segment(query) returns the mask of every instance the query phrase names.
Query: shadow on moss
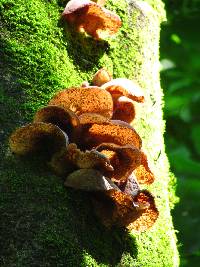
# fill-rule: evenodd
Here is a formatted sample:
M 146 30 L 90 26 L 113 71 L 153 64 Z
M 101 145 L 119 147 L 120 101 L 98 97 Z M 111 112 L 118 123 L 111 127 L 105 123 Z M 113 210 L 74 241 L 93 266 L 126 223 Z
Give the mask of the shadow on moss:
M 82 266 L 86 255 L 92 255 L 95 266 L 98 264 L 105 264 L 111 266 L 115 266 L 120 263 L 123 254 L 129 254 L 136 259 L 137 254 L 137 250 L 132 237 L 130 238 L 127 232 L 122 229 L 115 229 L 109 230 L 99 223 L 94 215 L 89 195 L 86 193 L 64 188 L 62 181 L 58 178 L 49 174 L 44 164 L 35 160 L 32 161 L 28 160 L 22 161 L 7 153 L 3 166 L 6 170 L 1 180 L 2 185 L 1 200 L 1 212 L 2 216 L 1 225 L 3 242 L 1 246 L 1 250 L 2 260 L 5 266 L 10 266 L 15 263 L 21 266 L 46 266 L 47 261 L 49 266 Z
M 73 61 L 74 65 L 78 66 L 79 67 L 81 71 L 87 71 L 91 70 L 97 65 L 98 65 L 99 60 L 104 54 L 109 52 L 109 45 L 106 41 L 102 40 L 98 40 L 98 41 L 95 40 L 91 37 L 87 36 L 83 33 L 78 33 L 76 32 L 67 25 L 64 21 L 60 20 L 58 27 L 64 26 L 64 32 L 63 37 L 65 44 L 66 42 L 67 51 L 69 56 Z

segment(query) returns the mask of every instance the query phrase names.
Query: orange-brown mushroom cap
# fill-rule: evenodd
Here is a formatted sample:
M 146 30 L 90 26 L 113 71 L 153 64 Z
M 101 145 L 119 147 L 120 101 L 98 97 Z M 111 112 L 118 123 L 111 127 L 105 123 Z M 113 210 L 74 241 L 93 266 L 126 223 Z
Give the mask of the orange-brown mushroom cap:
M 119 191 L 113 189 L 105 192 L 94 195 L 93 200 L 94 208 L 95 212 L 105 226 L 110 227 L 114 225 L 121 227 L 125 227 L 130 230 L 140 231 L 144 231 L 151 227 L 157 219 L 158 215 L 158 211 L 155 205 L 154 199 L 152 195 L 148 191 L 144 190 L 143 191 L 139 191 L 135 197 Z
M 111 93 L 111 95 L 114 95 L 119 97 L 121 96 L 125 96 L 137 102 L 144 102 L 144 95 L 141 89 L 137 84 L 137 83 L 131 80 L 124 78 L 116 78 L 118 79 L 114 79 L 102 85 L 101 87 Z
M 65 186 L 74 188 L 75 189 L 89 191 L 101 191 L 106 192 L 108 190 L 115 189 L 116 191 L 120 191 L 118 187 L 108 178 L 103 176 L 99 171 L 92 169 L 82 169 L 75 171 L 69 175 L 68 176 L 64 184 Z
M 113 96 L 113 100 L 114 106 L 113 111 L 113 115 L 112 119 L 116 120 L 120 120 L 124 121 L 128 123 L 130 123 L 134 120 L 135 116 L 135 107 L 133 101 L 127 97 L 124 96 L 118 97 L 118 94 L 117 97 Z
M 96 72 L 92 80 L 92 84 L 96 86 L 101 86 L 106 83 L 110 81 L 112 78 L 108 71 L 106 69 L 102 68 Z
M 70 110 L 66 108 L 65 109 L 59 106 L 54 105 L 50 105 L 45 107 L 44 107 L 37 111 L 34 117 L 33 121 L 36 122 L 42 122 L 51 123 L 58 126 L 61 129 L 65 132 L 66 132 L 69 137 L 73 140 L 77 138 L 78 138 L 80 127 L 80 123 L 78 117 L 75 113 Z
M 99 87 L 93 86 L 89 87 L 72 88 L 66 89 L 59 92 L 50 100 L 49 105 L 55 105 L 72 110 L 78 116 L 84 113 L 97 113 L 108 118 L 112 118 L 113 108 L 113 103 L 111 95 L 107 92 Z
M 141 190 L 133 199 L 135 202 L 142 206 L 143 203 L 144 207 L 146 205 L 148 205 L 148 208 L 144 209 L 141 216 L 136 220 L 130 223 L 127 227 L 127 229 L 132 230 L 139 231 L 137 232 L 142 232 L 146 230 L 151 227 L 154 224 L 158 217 L 159 213 L 157 209 L 155 204 L 154 197 L 146 190 Z
M 69 24 L 73 25 L 79 31 L 84 31 L 96 39 L 102 39 L 108 36 L 115 34 L 118 30 L 121 25 L 121 21 L 118 15 L 102 7 L 98 4 L 89 0 L 70 0 L 67 4 L 62 15 L 66 20 Z
M 112 121 L 92 123 L 88 123 L 82 124 L 81 122 L 82 134 L 82 138 L 84 141 L 83 145 L 87 148 L 90 148 L 95 147 L 101 144 L 102 143 L 113 143 L 119 145 L 132 145 L 139 149 L 141 148 L 142 142 L 140 137 L 133 127 L 131 126 L 127 123 L 122 121 L 116 120 L 112 120 Z
M 12 152 L 22 156 L 24 155 L 31 154 L 37 152 L 43 152 L 46 154 L 52 155 L 54 153 L 64 147 L 68 144 L 68 138 L 66 134 L 58 127 L 50 123 L 37 122 L 29 124 L 19 128 L 10 136 L 9 141 L 9 145 Z
M 146 154 L 143 152 L 141 152 L 141 162 L 139 166 L 134 170 L 134 173 L 136 177 L 139 184 L 150 184 L 154 182 L 155 178 L 154 174 L 152 172 L 149 167 L 148 162 L 148 160 Z
M 131 174 L 135 168 L 136 169 L 140 164 L 141 160 L 141 154 L 140 150 L 135 147 L 128 145 L 121 146 L 111 143 L 104 143 L 95 148 L 97 150 L 104 154 L 109 158 L 110 162 L 114 169 L 114 171 L 109 173 L 108 171 L 107 176 L 116 182 L 125 182 Z

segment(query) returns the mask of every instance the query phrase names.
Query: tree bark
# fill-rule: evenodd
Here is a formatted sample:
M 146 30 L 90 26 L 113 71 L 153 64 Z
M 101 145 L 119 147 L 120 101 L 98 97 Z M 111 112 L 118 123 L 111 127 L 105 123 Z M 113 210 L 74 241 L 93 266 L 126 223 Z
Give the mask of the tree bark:
M 113 266 L 176 267 L 179 263 L 175 236 L 170 211 L 175 201 L 173 176 L 169 173 L 169 166 L 165 151 L 163 138 L 164 124 L 162 112 L 163 96 L 159 79 L 159 38 L 160 24 L 165 16 L 163 4 L 160 0 L 149 0 L 145 2 L 119 1 L 109 0 L 106 7 L 114 11 L 121 17 L 123 25 L 119 32 L 114 38 L 99 42 L 71 32 L 68 27 L 64 29 L 60 19 L 60 15 L 67 1 L 55 0 L 50 1 L 38 0 L 0 0 L 1 22 L 1 83 L 1 133 L 1 197 L 1 266 Z M 80 85 L 85 80 L 91 81 L 93 75 L 101 66 L 107 69 L 116 77 L 125 77 L 129 79 L 135 79 L 145 91 L 145 104 L 136 104 L 136 118 L 132 124 L 143 139 L 143 147 L 148 156 L 151 167 L 156 176 L 156 180 L 148 189 L 154 194 L 157 206 L 160 213 L 159 219 L 151 229 L 142 234 L 126 233 L 119 229 L 106 230 L 95 216 L 87 194 L 82 192 L 74 192 L 63 187 L 62 181 L 50 173 L 42 162 L 27 159 L 23 161 L 13 156 L 8 148 L 8 137 L 14 129 L 32 120 L 33 115 L 39 107 L 46 105 L 55 92 L 64 88 Z

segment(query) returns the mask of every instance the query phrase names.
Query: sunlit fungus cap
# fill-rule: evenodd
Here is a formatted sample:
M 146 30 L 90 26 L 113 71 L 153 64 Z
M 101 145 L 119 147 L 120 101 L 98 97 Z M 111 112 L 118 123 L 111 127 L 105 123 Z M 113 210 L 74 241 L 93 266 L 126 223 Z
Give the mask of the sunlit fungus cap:
M 112 121 L 105 122 L 99 123 L 100 122 L 94 123 L 90 123 L 82 125 L 81 124 L 82 130 L 82 135 L 84 142 L 85 147 L 88 148 L 96 147 L 102 143 L 113 143 L 119 145 L 132 145 L 139 149 L 141 148 L 142 142 L 140 137 L 137 133 L 134 128 L 129 125 L 128 123 L 120 121 L 116 121 L 112 120 Z
M 62 15 L 70 25 L 72 25 L 79 31 L 84 31 L 91 36 L 96 39 L 102 39 L 110 36 L 116 33 L 121 25 L 121 21 L 118 15 L 104 8 L 98 4 L 92 1 L 86 0 L 70 0 L 67 4 Z
M 128 123 L 131 123 L 135 117 L 135 107 L 133 101 L 127 97 L 123 96 L 119 97 L 117 95 L 116 99 L 114 96 L 113 99 L 114 106 L 113 111 L 113 115 L 112 119 L 116 120 L 120 120 L 124 121 Z
M 95 86 L 90 86 L 92 87 L 88 87 L 72 88 L 66 89 L 59 92 L 50 100 L 49 105 L 55 105 L 68 109 L 72 110 L 78 116 L 84 113 L 97 113 L 109 118 L 111 118 L 113 113 L 113 102 L 110 93 L 100 88 Z
M 143 152 L 141 152 L 141 162 L 139 166 L 134 170 L 134 173 L 136 177 L 139 184 L 150 184 L 154 182 L 155 178 L 154 174 L 152 172 L 149 167 L 148 162 L 148 160 L 146 154 Z
M 59 151 L 62 147 L 66 147 L 68 143 L 68 138 L 66 134 L 58 127 L 50 123 L 37 122 L 35 123 L 28 124 L 19 128 L 10 136 L 9 141 L 9 145 L 12 152 L 22 156 L 24 155 L 31 154 L 37 152 L 43 152 L 46 154 L 51 155 L 57 151 Z
M 112 78 L 108 71 L 106 69 L 102 68 L 96 72 L 92 80 L 92 84 L 96 86 L 101 86 L 106 83 L 110 81 Z
M 54 105 L 51 105 L 44 107 L 37 111 L 34 117 L 33 121 L 36 122 L 42 122 L 51 123 L 56 125 L 61 129 L 68 134 L 68 135 L 72 140 L 77 137 L 78 133 L 79 135 L 80 123 L 78 117 L 75 113 L 70 110 L 66 108 L 65 109 L 59 106 Z
M 127 227 L 130 230 L 134 230 L 140 232 L 142 232 L 146 230 L 151 227 L 154 224 L 158 217 L 159 213 L 156 207 L 155 203 L 154 198 L 151 194 L 151 193 L 146 190 L 141 190 L 133 199 L 136 204 L 137 202 L 139 206 L 144 207 L 143 211 L 140 217 L 134 221 L 130 223 Z
M 104 192 L 111 189 L 115 189 L 116 191 L 120 191 L 118 187 L 108 178 L 104 177 L 99 171 L 92 169 L 82 169 L 75 171 L 68 176 L 64 184 L 65 186 L 80 190 L 89 191 L 93 192 L 94 191 L 104 191 Z
M 116 182 L 125 182 L 131 174 L 135 168 L 136 169 L 140 164 L 141 158 L 141 154 L 140 150 L 135 147 L 128 145 L 121 146 L 111 143 L 104 143 L 95 148 L 99 151 L 104 154 L 109 158 L 110 162 L 114 169 L 113 173 L 108 173 L 107 176 Z
M 137 102 L 144 102 L 144 94 L 141 89 L 137 84 L 137 83 L 131 80 L 124 78 L 116 78 L 118 79 L 114 79 L 102 85 L 101 87 L 109 92 L 116 97 L 117 94 L 119 96 L 117 97 L 124 96 L 125 96 Z
M 93 113 L 85 113 L 79 116 L 80 125 L 81 123 L 82 127 L 84 125 L 89 125 L 95 123 L 104 123 L 109 122 L 109 119 L 99 114 Z

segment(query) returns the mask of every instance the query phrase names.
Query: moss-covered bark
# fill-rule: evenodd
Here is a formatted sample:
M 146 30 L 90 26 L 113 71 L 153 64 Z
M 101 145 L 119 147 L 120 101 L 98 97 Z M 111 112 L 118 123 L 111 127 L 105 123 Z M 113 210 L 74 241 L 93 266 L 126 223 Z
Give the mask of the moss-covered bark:
M 0 45 L 1 71 L 0 95 L 1 107 L 1 162 L 0 199 L 1 218 L 0 222 L 1 230 L 1 266 L 90 266 L 159 267 L 163 266 L 170 267 L 178 266 L 178 257 L 174 232 L 169 208 L 174 204 L 173 180 L 170 176 L 168 162 L 165 154 L 163 138 L 164 126 L 162 115 L 162 93 L 159 82 L 159 33 L 160 23 L 164 16 L 164 9 L 160 0 L 147 0 L 142 8 L 135 2 L 116 1 L 112 0 L 108 1 L 107 6 L 122 18 L 123 26 L 115 38 L 97 43 L 90 38 L 70 33 L 67 28 L 64 30 L 59 19 L 62 11 L 67 1 L 55 0 L 0 0 L 1 24 L 1 41 Z M 137 117 L 134 122 L 134 126 L 140 134 L 143 140 L 143 146 L 148 155 L 151 166 L 156 175 L 156 182 L 148 188 L 155 196 L 160 215 L 155 225 L 147 232 L 140 234 L 128 234 L 118 229 L 106 230 L 94 216 L 90 202 L 87 194 L 65 189 L 58 178 L 50 174 L 42 162 L 26 160 L 22 161 L 12 156 L 7 147 L 8 137 L 15 128 L 31 120 L 34 113 L 39 107 L 44 106 L 55 92 L 63 88 L 81 84 L 85 80 L 90 80 L 95 71 L 101 67 L 105 67 L 116 77 L 124 77 L 137 80 L 145 91 L 146 101 L 144 105 L 137 104 Z

